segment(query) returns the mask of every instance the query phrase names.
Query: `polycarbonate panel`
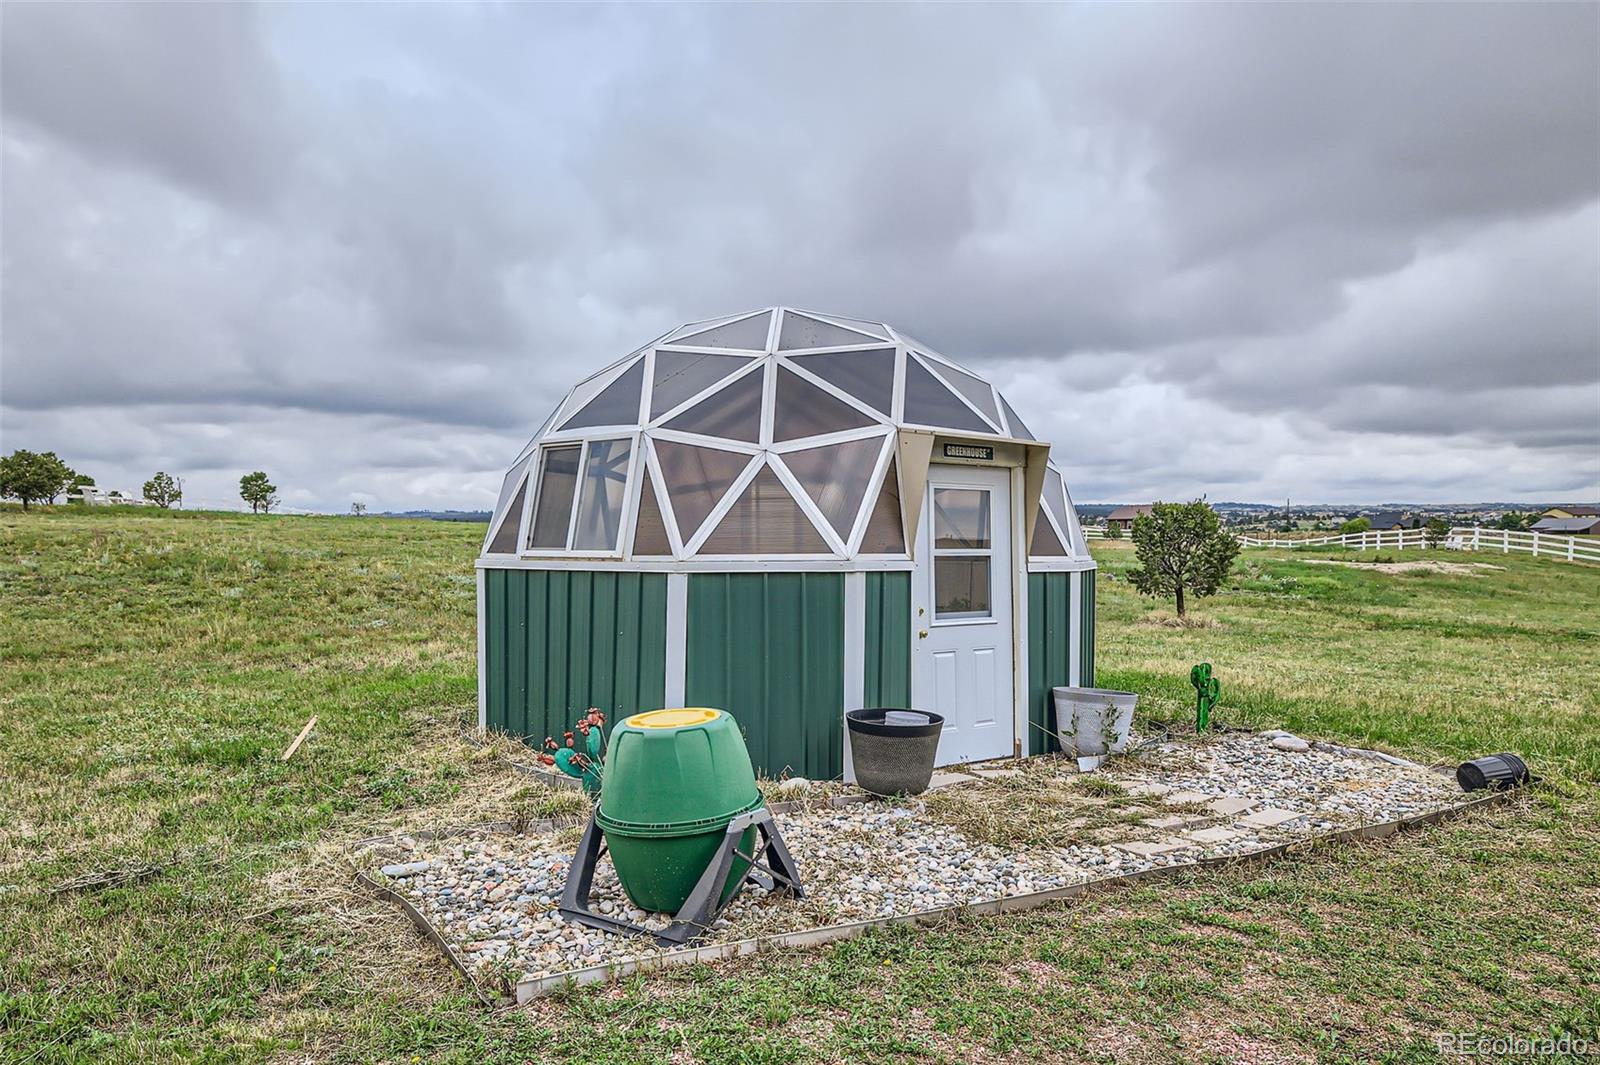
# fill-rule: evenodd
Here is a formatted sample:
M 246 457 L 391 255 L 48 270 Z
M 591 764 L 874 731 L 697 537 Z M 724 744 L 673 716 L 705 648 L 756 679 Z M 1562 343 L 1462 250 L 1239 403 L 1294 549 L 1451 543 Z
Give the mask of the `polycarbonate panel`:
M 784 441 L 880 424 L 871 417 L 805 381 L 786 369 L 780 369 L 775 392 L 774 441 Z
M 758 369 L 714 392 L 670 421 L 664 423 L 664 427 L 685 432 L 755 443 L 759 441 L 764 372 Z
M 615 425 L 637 425 L 639 418 L 639 402 L 643 384 L 644 361 L 641 357 L 626 371 L 598 394 L 574 415 L 563 423 L 562 429 Z
M 1070 528 L 1065 509 L 1065 497 L 1062 478 L 1059 472 L 1047 466 L 1044 482 L 1041 491 L 1041 502 L 1056 519 L 1058 526 L 1064 530 Z
M 823 314 L 811 315 L 820 318 L 828 322 L 840 325 L 863 332 L 882 340 L 890 340 L 889 334 L 882 323 L 871 322 L 839 315 Z
M 852 352 L 844 352 L 795 357 L 794 364 L 810 372 L 881 412 L 888 418 L 892 411 L 895 364 L 895 352 L 893 348 Z
M 770 467 L 763 467 L 699 550 L 700 554 L 832 554 L 831 549 Z
M 580 446 L 565 446 L 545 449 L 533 521 L 528 540 L 531 549 L 561 550 L 566 547 L 570 515 L 577 482 Z
M 578 510 L 572 545 L 574 550 L 614 551 L 617 547 L 626 492 L 626 483 L 632 442 L 626 439 L 590 440 L 584 466 Z
M 766 350 L 770 321 L 770 311 L 674 339 L 671 343 L 684 345 L 762 351 Z
M 883 339 L 786 310 L 783 315 L 778 350 L 784 351 L 837 346 L 860 345 Z
M 993 434 L 993 428 L 963 403 L 915 358 L 908 358 L 906 363 L 904 417 L 904 422 Z
M 1009 427 L 1009 435 L 1017 439 L 1034 440 L 1038 439 L 1022 421 L 1010 404 L 1001 395 L 1000 402 L 1004 410 Z
M 956 388 L 983 413 L 988 415 L 996 424 L 1000 424 L 999 412 L 994 397 L 994 391 L 988 383 L 969 373 L 939 364 L 938 371 L 948 382 Z
M 693 445 L 656 439 L 653 444 L 681 540 L 686 544 L 750 462 L 750 456 Z
M 523 481 L 517 489 L 510 506 L 504 511 L 500 525 L 487 549 L 488 553 L 503 554 L 514 554 L 516 550 L 516 540 L 519 529 L 527 482 Z
M 895 459 L 891 458 L 884 481 L 868 521 L 859 550 L 860 554 L 905 554 L 905 547 Z
M 505 476 L 492 516 L 497 518 L 503 515 L 510 495 L 520 484 L 528 465 L 528 461 L 524 455 L 511 469 Z
M 749 365 L 752 360 L 744 356 L 662 351 L 656 351 L 649 418 L 654 419 L 689 399 L 720 380 Z
M 883 438 L 868 439 L 785 453 L 781 458 L 843 541 L 848 541 L 870 485 L 873 471 L 883 447 Z
M 640 466 L 643 470 L 632 552 L 633 556 L 670 556 L 672 551 L 658 499 L 647 467 Z
M 1028 554 L 1035 557 L 1051 557 L 1066 556 L 1068 553 L 1054 530 L 1045 514 L 1041 511 L 1037 517 L 1034 531 Z
M 991 545 L 990 492 L 983 489 L 951 488 L 934 488 L 933 493 L 934 547 L 938 549 L 989 549 Z

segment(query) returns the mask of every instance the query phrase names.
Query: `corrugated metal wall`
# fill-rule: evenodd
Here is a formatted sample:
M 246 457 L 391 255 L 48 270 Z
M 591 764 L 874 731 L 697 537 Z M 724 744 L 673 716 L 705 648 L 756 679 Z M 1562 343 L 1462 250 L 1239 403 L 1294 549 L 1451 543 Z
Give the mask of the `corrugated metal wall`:
M 1079 641 L 1081 685 L 1092 686 L 1094 595 L 1093 570 L 1082 573 L 1053 572 L 1028 574 L 1028 701 L 1029 737 L 1026 749 L 1033 755 L 1059 750 L 1059 743 L 1046 731 L 1055 729 L 1051 687 L 1073 684 L 1070 663 L 1073 640 Z M 1081 581 L 1082 596 L 1077 618 L 1071 610 L 1071 588 L 1074 581 Z
M 911 574 L 907 572 L 868 572 L 865 576 L 864 678 L 863 703 L 865 707 L 906 708 L 910 706 L 910 671 Z
M 843 574 L 828 573 L 691 574 L 688 578 L 685 703 L 722 708 L 732 713 L 743 727 L 752 759 L 758 771 L 777 778 L 785 769 L 812 779 L 831 779 L 842 774 L 843 652 Z
M 603 708 L 611 719 L 663 705 L 665 699 L 666 575 L 658 573 L 595 572 L 489 569 L 485 571 L 487 725 L 536 742 L 569 729 L 579 713 L 592 706 Z

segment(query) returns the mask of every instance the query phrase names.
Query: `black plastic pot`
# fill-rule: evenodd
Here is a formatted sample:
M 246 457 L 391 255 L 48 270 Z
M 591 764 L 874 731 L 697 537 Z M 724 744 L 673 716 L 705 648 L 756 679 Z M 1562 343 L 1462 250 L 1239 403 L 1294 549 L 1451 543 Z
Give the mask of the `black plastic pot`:
M 850 735 L 851 757 L 857 785 L 877 795 L 915 795 L 926 790 L 931 779 L 944 720 L 941 715 L 918 710 L 873 708 L 850 711 L 845 718 Z
M 1494 789 L 1518 786 L 1529 783 L 1531 778 L 1528 768 L 1520 757 L 1508 751 L 1462 763 L 1456 770 L 1456 779 L 1465 792 L 1489 788 Z

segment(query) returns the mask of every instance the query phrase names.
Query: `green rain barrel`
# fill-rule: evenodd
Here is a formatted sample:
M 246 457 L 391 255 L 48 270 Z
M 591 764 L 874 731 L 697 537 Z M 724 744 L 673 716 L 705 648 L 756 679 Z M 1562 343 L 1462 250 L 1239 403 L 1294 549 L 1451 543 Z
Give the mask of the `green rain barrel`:
M 733 716 L 714 708 L 652 710 L 624 719 L 609 739 L 598 819 L 622 888 L 633 902 L 646 911 L 677 913 L 717 851 L 729 822 L 737 815 L 761 807 L 762 801 L 745 743 Z M 748 863 L 735 859 L 722 893 L 725 900 L 738 885 L 748 869 Z M 755 842 L 756 831 L 746 831 L 739 848 L 748 854 Z

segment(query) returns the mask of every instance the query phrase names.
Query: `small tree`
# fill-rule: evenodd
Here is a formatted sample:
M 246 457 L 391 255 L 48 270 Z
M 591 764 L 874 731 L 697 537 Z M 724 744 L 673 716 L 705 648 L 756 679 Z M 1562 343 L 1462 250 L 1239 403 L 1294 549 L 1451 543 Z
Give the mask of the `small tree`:
M 1179 504 L 1155 503 L 1151 513 L 1134 519 L 1131 533 L 1139 566 L 1128 573 L 1129 580 L 1140 593 L 1153 596 L 1173 596 L 1179 617 L 1186 616 L 1185 592 L 1200 598 L 1216 593 L 1240 550 L 1239 540 L 1222 528 L 1216 513 L 1202 500 Z
M 1425 540 L 1429 548 L 1436 548 L 1440 546 L 1449 534 L 1451 526 L 1443 517 L 1436 516 L 1429 519 L 1424 526 Z
M 1349 535 L 1363 533 L 1371 529 L 1371 520 L 1363 515 L 1342 523 L 1338 530 L 1341 535 Z
M 152 478 L 144 483 L 142 490 L 144 498 L 164 509 L 182 500 L 182 492 L 176 480 L 166 472 L 158 471 Z
M 364 502 L 356 501 L 351 504 L 351 512 L 352 516 L 360 517 L 365 515 L 367 510 L 367 506 Z
M 85 474 L 79 473 L 75 473 L 68 485 L 65 491 L 70 494 L 76 492 L 85 487 L 92 488 L 96 486 L 94 478 Z
M 51 502 L 66 490 L 76 474 L 53 452 L 36 453 L 20 449 L 0 459 L 0 497 L 17 498 L 26 511 L 32 502 Z
M 264 471 L 254 471 L 242 477 L 240 483 L 240 494 L 244 501 L 250 504 L 253 513 L 267 513 L 278 501 L 276 486 L 270 483 Z
M 1107 522 L 1104 535 L 1107 539 L 1118 540 L 1122 539 L 1122 529 L 1116 522 Z

